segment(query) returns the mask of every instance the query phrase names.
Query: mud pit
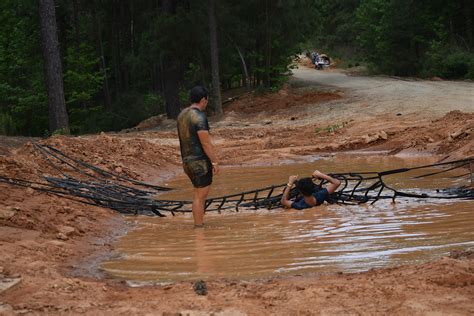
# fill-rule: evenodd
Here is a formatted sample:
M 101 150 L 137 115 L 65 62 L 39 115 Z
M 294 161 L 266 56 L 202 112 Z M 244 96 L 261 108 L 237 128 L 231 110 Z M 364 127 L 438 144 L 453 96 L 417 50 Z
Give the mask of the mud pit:
M 171 216 L 164 218 L 142 216 L 131 218 L 138 226 L 115 244 L 120 258 L 115 258 L 101 264 L 101 268 L 111 275 L 140 284 L 216 279 L 221 278 L 248 280 L 298 274 L 338 272 L 360 272 L 374 268 L 387 267 L 426 262 L 449 254 L 449 249 L 473 247 L 472 230 L 474 219 L 472 201 L 398 198 L 394 204 L 391 200 L 379 200 L 373 205 L 325 205 L 305 211 L 259 210 L 241 208 L 237 214 L 234 209 L 224 210 L 221 215 L 210 211 L 206 216 L 206 230 L 191 229 L 193 225 L 191 214 Z M 315 162 L 300 164 L 285 164 L 276 166 L 225 168 L 217 178 L 209 196 L 214 197 L 285 182 L 288 174 L 308 175 L 315 169 L 343 172 L 349 168 L 359 171 L 384 170 L 433 163 L 432 158 L 405 158 L 344 155 L 339 154 L 329 159 L 314 158 Z M 422 172 L 418 170 L 384 177 L 384 181 L 392 188 L 409 189 L 413 192 L 434 192 L 441 184 L 449 187 L 469 184 L 469 177 L 457 178 L 466 170 L 454 170 L 427 178 L 411 179 L 417 175 L 440 171 L 434 167 Z M 158 194 L 157 199 L 186 200 L 192 198 L 192 187 L 185 175 L 170 179 L 169 186 L 179 189 Z
M 113 253 L 114 237 L 124 234 L 131 227 L 114 212 L 31 191 L 0 184 L 0 274 L 12 278 L 22 277 L 21 283 L 0 294 L 0 313 L 89 314 L 174 314 L 178 313 L 236 315 L 287 314 L 466 314 L 474 314 L 474 264 L 472 252 L 464 247 L 453 247 L 452 255 L 417 265 L 408 265 L 359 273 L 306 274 L 249 280 L 231 279 L 214 279 L 208 282 L 208 296 L 199 296 L 194 293 L 191 282 L 180 282 L 170 285 L 132 288 L 118 280 L 85 273 Z M 226 165 L 273 165 L 282 162 L 302 162 L 310 155 L 332 156 L 336 152 L 350 151 L 376 154 L 373 159 L 387 155 L 407 156 L 420 155 L 452 160 L 473 155 L 474 103 L 474 88 L 472 83 L 450 82 L 404 81 L 386 78 L 347 77 L 337 72 L 317 72 L 307 68 L 297 71 L 288 88 L 280 92 L 278 97 L 251 98 L 257 113 L 240 113 L 248 99 L 242 98 L 231 104 L 220 121 L 211 118 L 211 127 L 222 163 Z M 124 133 L 67 138 L 63 137 L 53 138 L 45 141 L 80 159 L 131 177 L 159 184 L 180 173 L 177 137 L 173 122 L 160 119 L 160 125 L 150 130 L 140 130 Z M 1 138 L 0 174 L 35 179 L 43 172 L 54 176 L 55 172 L 38 158 L 24 139 Z M 318 102 L 317 94 L 329 94 L 336 97 Z M 292 104 L 287 107 L 272 103 Z

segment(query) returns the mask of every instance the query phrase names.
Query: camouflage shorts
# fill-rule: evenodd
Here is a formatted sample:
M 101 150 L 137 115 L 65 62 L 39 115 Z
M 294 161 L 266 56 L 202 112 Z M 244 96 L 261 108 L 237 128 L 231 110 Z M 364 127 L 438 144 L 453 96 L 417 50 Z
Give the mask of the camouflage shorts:
M 183 169 L 190 179 L 192 183 L 195 188 L 200 188 L 209 186 L 212 182 L 212 176 L 213 178 L 212 169 L 212 163 L 208 160 L 197 160 L 183 163 Z

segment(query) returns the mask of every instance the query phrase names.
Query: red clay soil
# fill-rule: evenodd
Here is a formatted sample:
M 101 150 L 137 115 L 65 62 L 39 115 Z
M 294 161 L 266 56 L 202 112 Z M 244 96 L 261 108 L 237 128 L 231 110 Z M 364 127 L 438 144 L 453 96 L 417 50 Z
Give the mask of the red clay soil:
M 402 153 L 430 153 L 441 155 L 450 160 L 460 159 L 474 155 L 474 113 L 463 113 L 459 111 L 453 111 L 438 119 L 422 123 L 412 117 L 405 119 L 390 116 L 380 117 L 366 121 L 348 121 L 335 124 L 328 123 L 322 124 L 309 124 L 300 126 L 296 124 L 286 125 L 263 125 L 256 129 L 244 128 L 222 129 L 215 132 L 222 144 L 226 144 L 221 149 L 221 155 L 225 158 L 227 163 L 238 164 L 244 161 L 251 164 L 266 158 L 269 152 L 274 159 L 296 158 L 305 155 L 314 155 L 326 152 L 337 152 L 353 150 L 387 151 L 393 154 Z
M 418 315 L 439 314 L 474 315 L 474 254 L 467 249 L 429 263 L 350 274 L 317 274 L 248 281 L 218 279 L 208 282 L 208 296 L 195 295 L 190 281 L 167 285 L 132 288 L 120 281 L 101 276 L 92 277 L 74 276 L 84 268 L 84 259 L 94 265 L 111 253 L 113 239 L 130 228 L 117 213 L 29 189 L 0 184 L 0 278 L 22 278 L 19 285 L 0 293 L 0 314 L 48 314 L 129 315 L 133 314 L 172 315 L 300 315 L 327 314 L 371 314 Z M 358 150 L 432 154 L 448 159 L 474 156 L 474 113 L 454 111 L 433 120 L 415 116 L 401 116 L 391 113 L 377 117 L 359 118 L 336 122 L 322 118 L 307 119 L 307 109 L 315 104 L 344 100 L 344 93 L 286 91 L 276 95 L 247 96 L 228 106 L 224 117 L 218 121 L 211 119 L 212 133 L 223 165 L 235 164 L 272 163 L 282 159 L 300 160 L 304 155 L 328 154 L 340 151 Z M 70 137 L 54 137 L 40 142 L 52 145 L 74 157 L 116 173 L 158 184 L 181 167 L 176 133 L 173 121 L 159 120 L 160 125 L 149 131 Z M 60 175 L 33 147 L 29 139 L 3 138 L 0 144 L 0 176 L 39 181 L 42 175 Z
M 293 90 L 283 89 L 279 93 L 271 94 L 263 94 L 260 96 L 256 97 L 252 94 L 246 94 L 240 97 L 225 108 L 225 112 L 235 112 L 247 114 L 252 114 L 258 112 L 262 112 L 266 111 L 269 112 L 282 109 L 287 109 L 291 107 L 330 101 L 342 98 L 341 94 L 328 92 L 317 92 L 295 93 Z

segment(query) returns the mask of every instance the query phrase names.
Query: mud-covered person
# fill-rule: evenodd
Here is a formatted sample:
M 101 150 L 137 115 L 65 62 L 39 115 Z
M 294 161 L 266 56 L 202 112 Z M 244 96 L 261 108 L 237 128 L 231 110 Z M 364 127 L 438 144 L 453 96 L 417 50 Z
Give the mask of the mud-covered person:
M 192 210 L 195 227 L 203 227 L 204 212 L 205 202 L 209 193 L 214 175 L 218 173 L 218 163 L 215 151 L 211 141 L 211 137 L 209 133 L 209 125 L 205 112 L 208 102 L 208 93 L 207 89 L 201 86 L 196 86 L 190 90 L 190 97 L 191 105 L 180 112 L 177 121 L 177 125 L 180 144 L 181 154 L 183 165 L 183 169 L 190 179 L 194 188 L 194 196 L 192 206 Z
M 341 181 L 323 173 L 317 170 L 312 173 L 312 177 L 303 178 L 298 180 L 298 176 L 294 175 L 290 176 L 281 198 L 281 203 L 284 207 L 289 208 L 297 209 L 299 210 L 321 205 L 328 200 L 329 195 L 336 191 L 340 185 Z M 294 184 L 295 185 L 300 194 L 294 201 L 289 200 L 290 191 Z M 323 188 L 313 182 L 313 179 L 322 179 L 328 181 L 328 186 Z

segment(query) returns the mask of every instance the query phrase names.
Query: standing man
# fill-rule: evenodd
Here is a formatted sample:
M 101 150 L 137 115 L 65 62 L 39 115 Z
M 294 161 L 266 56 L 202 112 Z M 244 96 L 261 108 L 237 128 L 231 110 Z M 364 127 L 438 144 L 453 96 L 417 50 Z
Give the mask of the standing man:
M 177 123 L 183 168 L 190 179 L 194 187 L 194 197 L 192 205 L 192 210 L 195 227 L 203 227 L 204 210 L 205 204 L 210 188 L 212 182 L 213 174 L 217 174 L 219 170 L 218 163 L 214 148 L 211 142 L 211 138 L 209 134 L 209 127 L 207 117 L 205 112 L 208 102 L 208 93 L 207 89 L 201 86 L 196 86 L 190 90 L 190 97 L 191 105 L 183 110 L 182 110 L 177 119 Z

